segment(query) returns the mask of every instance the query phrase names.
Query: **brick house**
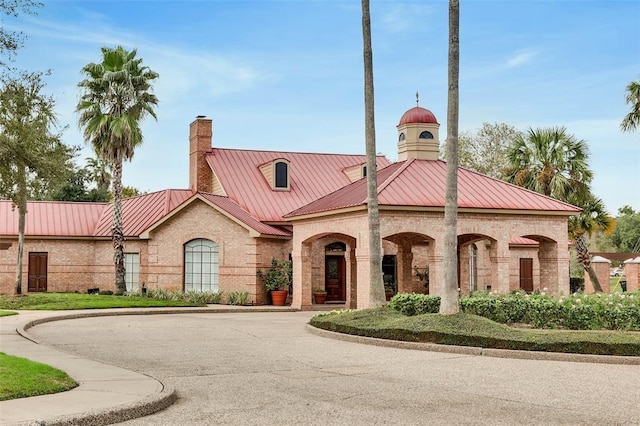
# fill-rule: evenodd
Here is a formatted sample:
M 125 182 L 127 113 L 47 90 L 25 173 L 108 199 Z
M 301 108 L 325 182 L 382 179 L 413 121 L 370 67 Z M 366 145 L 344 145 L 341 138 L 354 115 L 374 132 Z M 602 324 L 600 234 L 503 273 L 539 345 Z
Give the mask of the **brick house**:
M 136 291 L 140 286 L 189 291 L 248 291 L 252 302 L 263 304 L 267 298 L 255 271 L 268 266 L 272 258 L 293 260 L 292 307 L 311 309 L 313 289 L 326 288 L 329 300 L 360 308 L 368 307 L 369 280 L 366 199 L 366 156 L 360 155 L 323 154 L 215 148 L 212 143 L 212 121 L 199 115 L 189 128 L 189 189 L 170 189 L 123 200 L 123 216 L 128 290 Z M 460 291 L 491 289 L 502 293 L 521 288 L 531 291 L 545 287 L 552 293 L 569 293 L 568 217 L 579 212 L 578 208 L 460 167 L 458 234 Z M 446 163 L 438 160 L 439 124 L 429 109 L 413 107 L 402 116 L 398 127 L 398 162 L 392 163 L 382 156 L 377 157 L 379 198 L 385 287 L 391 291 L 428 291 L 415 273 L 428 267 L 429 293 L 438 294 L 443 275 L 444 199 Z M 24 262 L 24 288 L 28 291 L 84 291 L 89 288 L 113 289 L 112 247 L 110 237 L 112 206 L 106 203 L 29 202 L 28 206 Z M 12 293 L 17 253 L 17 213 L 8 201 L 0 201 L 0 293 Z

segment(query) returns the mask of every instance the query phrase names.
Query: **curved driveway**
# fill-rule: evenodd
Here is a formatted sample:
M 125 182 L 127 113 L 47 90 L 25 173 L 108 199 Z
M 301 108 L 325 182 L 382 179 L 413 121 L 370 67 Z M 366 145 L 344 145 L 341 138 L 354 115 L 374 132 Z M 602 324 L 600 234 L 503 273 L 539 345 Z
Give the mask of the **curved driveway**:
M 29 330 L 40 342 L 76 354 L 154 376 L 177 389 L 179 400 L 163 412 L 123 423 L 133 425 L 176 425 L 190 424 L 277 425 L 468 424 L 617 424 L 621 425 L 640 424 L 640 366 L 509 359 L 397 349 L 358 344 L 323 338 L 305 331 L 305 324 L 314 313 L 296 312 L 292 313 L 255 313 L 187 314 L 101 317 L 60 321 L 39 325 Z

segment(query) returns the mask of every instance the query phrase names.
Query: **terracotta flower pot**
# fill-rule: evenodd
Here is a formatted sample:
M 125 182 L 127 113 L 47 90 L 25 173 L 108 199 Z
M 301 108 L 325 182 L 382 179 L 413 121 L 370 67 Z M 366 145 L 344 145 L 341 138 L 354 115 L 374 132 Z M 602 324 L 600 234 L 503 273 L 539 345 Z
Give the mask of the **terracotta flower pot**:
M 285 306 L 288 295 L 288 291 L 284 290 L 273 290 L 269 293 L 271 294 L 272 304 L 275 306 Z
M 324 304 L 326 301 L 327 293 L 325 292 L 314 292 L 313 295 L 315 304 Z

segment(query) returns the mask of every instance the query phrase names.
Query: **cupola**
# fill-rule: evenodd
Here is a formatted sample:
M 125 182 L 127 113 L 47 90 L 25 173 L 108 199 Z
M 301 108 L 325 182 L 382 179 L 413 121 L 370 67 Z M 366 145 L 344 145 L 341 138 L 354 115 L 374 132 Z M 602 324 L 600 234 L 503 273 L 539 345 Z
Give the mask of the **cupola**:
M 427 109 L 418 106 L 419 100 L 417 92 L 416 94 L 416 107 L 411 108 L 403 114 L 397 127 L 398 131 L 398 161 L 404 161 L 412 158 L 422 160 L 438 160 L 439 152 L 439 137 L 438 130 L 440 125 L 432 112 Z

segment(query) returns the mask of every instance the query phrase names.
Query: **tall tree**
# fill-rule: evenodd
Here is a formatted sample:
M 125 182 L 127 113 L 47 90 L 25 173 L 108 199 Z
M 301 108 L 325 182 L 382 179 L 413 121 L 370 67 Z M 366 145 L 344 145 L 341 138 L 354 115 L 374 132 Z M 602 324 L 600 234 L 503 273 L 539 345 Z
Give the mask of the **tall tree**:
M 505 180 L 512 183 L 560 200 L 568 202 L 569 198 L 588 200 L 589 186 L 593 176 L 587 161 L 589 153 L 586 142 L 577 139 L 572 135 L 568 134 L 565 127 L 547 128 L 529 129 L 525 135 L 518 136 L 507 152 L 510 165 L 505 174 Z
M 586 237 L 596 231 L 606 229 L 610 226 L 611 219 L 605 211 L 601 201 L 592 196 L 590 185 L 593 175 L 588 164 L 589 151 L 586 142 L 577 139 L 566 131 L 565 127 L 555 127 L 551 128 L 530 129 L 524 137 L 518 137 L 508 151 L 510 166 L 506 174 L 506 180 L 512 183 L 574 205 L 583 208 L 583 212 L 570 220 L 570 237 L 574 239 L 579 260 L 590 277 L 596 291 L 601 292 L 601 286 L 590 265 L 590 256 Z
M 458 140 L 458 155 L 459 165 L 489 176 L 500 179 L 509 165 L 507 154 L 508 149 L 516 138 L 516 137 L 523 134 L 513 126 L 503 123 L 492 123 L 484 122 L 481 128 L 474 132 L 467 131 L 460 133 Z M 445 142 L 442 152 L 446 154 L 446 144 Z
M 362 0 L 362 18 L 364 70 L 365 131 L 367 166 L 368 214 L 369 236 L 370 274 L 370 289 L 369 298 L 371 307 L 382 306 L 385 302 L 384 286 L 382 272 L 382 257 L 379 210 L 378 206 L 377 185 L 376 147 L 375 134 L 374 91 L 373 68 L 370 13 L 369 0 Z
M 152 84 L 158 78 L 158 74 L 142 64 L 142 58 L 136 58 L 137 50 L 129 51 L 120 46 L 114 48 L 102 47 L 103 58 L 101 63 L 89 63 L 82 70 L 86 78 L 77 85 L 81 88 L 81 97 L 77 107 L 79 114 L 79 125 L 83 130 L 85 142 L 90 143 L 100 159 L 108 162 L 113 173 L 113 234 L 116 294 L 123 294 L 126 290 L 124 260 L 124 240 L 122 218 L 122 171 L 123 161 L 130 161 L 133 157 L 135 150 L 143 141 L 141 122 L 148 115 L 157 118 L 154 109 L 158 102 L 157 98 L 152 92 Z
M 87 165 L 86 163 L 85 169 L 88 173 L 89 179 L 95 183 L 98 190 L 108 192 L 110 187 L 112 177 L 110 172 L 108 163 L 103 160 L 99 158 L 87 157 L 86 159 Z
M 448 97 L 447 120 L 447 150 L 446 155 L 447 167 L 445 206 L 444 267 L 444 283 L 441 294 L 440 314 L 454 314 L 459 312 L 459 299 L 457 266 L 458 262 L 457 251 L 457 229 L 458 195 L 457 191 L 458 147 L 459 97 L 459 0 L 449 0 L 449 35 L 448 58 Z
M 636 211 L 631 207 L 627 205 L 620 208 L 616 220 L 616 227 L 611 236 L 612 241 L 619 252 L 640 252 L 640 211 Z
M 602 288 L 598 278 L 591 266 L 591 257 L 587 237 L 598 231 L 609 231 L 613 224 L 613 220 L 608 214 L 605 209 L 604 204 L 601 200 L 593 196 L 583 199 L 575 199 L 571 200 L 575 205 L 579 205 L 583 210 L 580 214 L 569 219 L 569 234 L 574 242 L 578 260 L 582 265 L 585 271 L 589 276 L 595 291 L 601 294 Z
M 1 26 L 0 27 L 0 57 L 8 58 L 11 59 L 13 54 L 20 48 L 24 40 L 24 36 L 21 32 L 11 31 Z M 0 12 L 8 16 L 18 17 L 20 13 L 35 14 L 35 8 L 41 7 L 43 3 L 31 0 L 2 0 L 0 3 Z M 0 59 L 0 65 L 2 66 L 6 65 L 5 61 Z
M 636 81 L 631 81 L 626 88 L 627 93 L 625 99 L 627 104 L 631 104 L 631 110 L 624 118 L 621 124 L 621 129 L 626 132 L 635 131 L 640 125 L 640 82 Z
M 71 166 L 71 162 L 76 150 L 63 144 L 59 134 L 53 133 L 57 122 L 54 111 L 55 102 L 52 98 L 42 93 L 44 86 L 41 73 L 23 73 L 18 77 L 5 77 L 0 92 L 0 170 L 0 197 L 11 200 L 19 210 L 18 237 L 18 250 L 15 280 L 15 293 L 22 294 L 22 266 L 25 232 L 25 223 L 29 194 L 38 191 L 43 187 L 56 185 L 58 181 L 64 177 L 64 172 Z

